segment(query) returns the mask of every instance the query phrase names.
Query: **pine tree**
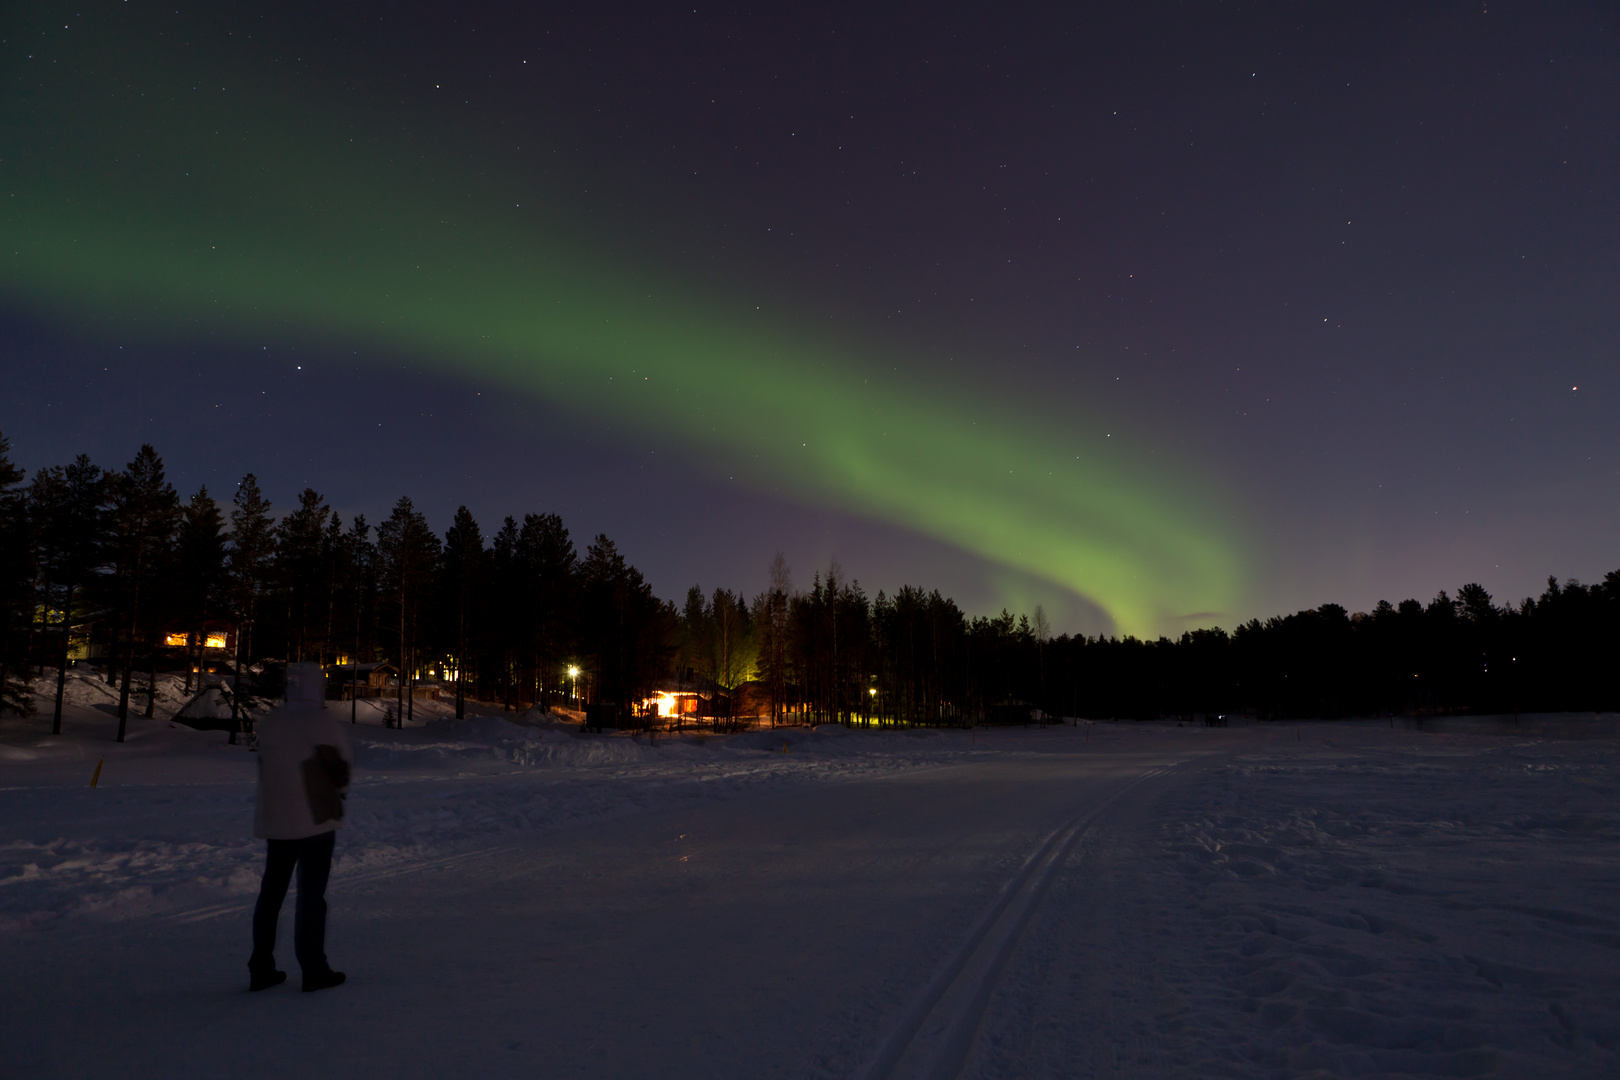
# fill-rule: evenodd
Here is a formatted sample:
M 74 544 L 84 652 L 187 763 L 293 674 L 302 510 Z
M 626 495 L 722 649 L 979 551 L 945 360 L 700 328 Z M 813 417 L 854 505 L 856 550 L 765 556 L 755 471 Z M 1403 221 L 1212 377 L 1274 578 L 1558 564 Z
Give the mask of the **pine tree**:
M 514 518 L 508 515 L 493 539 L 488 557 L 490 566 L 489 579 L 492 599 L 490 632 L 501 654 L 501 689 L 504 711 L 511 711 L 515 708 L 513 671 L 514 661 L 514 644 L 518 639 L 524 606 L 522 602 L 522 583 L 517 554 L 520 530 Z
M 188 631 L 188 658 L 185 687 L 188 692 L 192 689 L 191 675 L 194 665 L 200 674 L 206 639 L 206 623 L 210 615 L 221 607 L 226 582 L 224 520 L 222 511 L 204 485 L 192 496 L 183 510 L 176 555 L 174 591 L 179 601 L 184 629 Z
M 63 590 L 59 662 L 52 728 L 54 734 L 61 734 L 66 672 L 76 603 L 94 581 L 110 550 L 109 518 L 105 511 L 107 476 L 82 453 L 61 471 L 60 495 L 48 509 L 42 508 L 41 551 L 50 562 L 53 576 Z
M 713 655 L 713 630 L 709 617 L 709 608 L 700 585 L 693 584 L 687 592 L 681 618 L 681 627 L 677 655 L 677 675 L 683 684 L 689 676 L 696 681 L 713 679 L 712 659 Z
M 414 680 L 418 648 L 421 643 L 423 605 L 437 572 L 441 553 L 440 542 L 408 497 L 402 497 L 387 520 L 378 527 L 378 545 L 384 590 L 397 626 L 400 671 L 398 700 L 401 724 L 405 723 L 414 713 L 411 685 Z
M 285 617 L 284 630 L 286 637 L 284 652 L 288 660 L 304 661 L 312 651 L 311 638 L 317 636 L 327 617 L 328 560 L 327 529 L 330 510 L 319 493 L 309 487 L 299 494 L 298 506 L 277 524 L 274 578 L 281 611 Z
M 245 667 L 253 652 L 252 635 L 260 591 L 275 554 L 274 522 L 270 515 L 271 504 L 263 497 L 254 474 L 248 473 L 241 481 L 233 498 L 227 567 L 229 586 L 237 630 L 232 699 L 232 743 L 241 729 Z
M 465 505 L 459 507 L 444 542 L 444 571 L 442 577 L 444 607 L 455 652 L 455 709 L 457 720 L 465 717 L 465 688 L 469 640 L 469 626 L 475 616 L 474 606 L 477 599 L 484 560 L 483 538 L 478 524 Z
M 155 646 L 151 639 L 154 616 L 162 612 L 162 598 L 153 587 L 165 571 L 179 517 L 179 500 L 175 489 L 166 480 L 162 461 L 151 444 L 144 444 L 123 472 L 115 476 L 110 486 L 114 552 L 117 575 L 116 592 L 119 630 L 127 627 L 118 710 L 119 723 L 117 741 L 125 741 L 132 670 L 137 660 L 137 647 L 146 645 L 150 674 L 155 682 Z M 152 709 L 156 685 L 148 687 L 148 716 Z
M 788 703 L 789 663 L 789 606 L 793 592 L 790 569 L 783 554 L 779 551 L 771 564 L 767 588 L 755 601 L 754 621 L 758 632 L 761 675 L 766 684 L 773 726 L 784 716 Z
M 658 600 L 639 571 L 625 561 L 610 538 L 599 533 L 578 566 L 579 595 L 576 625 L 581 636 L 581 647 L 588 657 L 592 697 L 598 704 L 610 704 L 622 718 L 632 704 L 646 696 L 667 674 L 675 653 L 678 619 L 673 605 Z
M 752 675 L 756 656 L 752 622 L 749 611 L 742 598 L 725 589 L 716 589 L 708 607 L 707 618 L 711 636 L 711 663 L 718 689 L 725 691 L 725 700 L 719 712 L 729 722 L 736 718 L 735 690 Z
M 25 510 L 27 555 L 33 578 L 33 598 L 28 605 L 32 610 L 30 637 L 42 643 L 37 649 L 30 648 L 39 661 L 39 676 L 43 679 L 47 657 L 52 651 L 43 644 L 52 629 L 50 621 L 64 588 L 50 543 L 54 519 L 60 515 L 65 494 L 65 470 L 60 466 L 39 468 L 23 493 L 20 505 Z
M 342 587 L 341 579 L 348 566 L 344 532 L 340 515 L 334 511 L 329 515 L 322 539 L 322 603 L 317 613 L 321 618 L 319 628 L 321 645 L 317 659 L 324 665 L 334 662 L 337 654 L 336 621 L 339 594 Z
M 572 645 L 570 629 L 574 621 L 577 554 L 566 527 L 557 514 L 527 514 L 518 536 L 516 552 L 528 613 L 526 638 L 532 665 L 536 705 L 544 710 L 550 707 L 550 695 L 562 679 L 564 655 Z
M 333 617 L 334 625 L 341 623 L 347 635 L 351 626 L 350 648 L 351 678 L 358 678 L 358 663 L 373 661 L 376 626 L 377 591 L 377 555 L 375 545 L 370 542 L 370 530 L 363 515 L 356 515 L 347 531 L 336 540 L 334 547 L 334 566 L 335 582 L 333 594 L 337 604 Z M 350 686 L 351 722 L 357 722 L 358 686 Z
M 29 526 L 25 496 L 19 485 L 26 473 L 9 458 L 10 442 L 0 433 L 0 714 L 32 715 L 32 698 L 27 685 L 27 662 L 20 630 L 31 622 L 32 602 Z

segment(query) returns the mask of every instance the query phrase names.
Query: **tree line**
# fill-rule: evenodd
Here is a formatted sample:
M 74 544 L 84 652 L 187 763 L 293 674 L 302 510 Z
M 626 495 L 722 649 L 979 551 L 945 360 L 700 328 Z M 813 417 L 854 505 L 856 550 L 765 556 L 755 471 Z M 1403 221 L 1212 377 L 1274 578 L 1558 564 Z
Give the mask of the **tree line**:
M 131 707 L 152 715 L 157 672 L 219 667 L 238 673 L 269 660 L 394 665 L 403 709 L 411 708 L 411 682 L 431 679 L 453 694 L 458 717 L 470 697 L 516 710 L 584 702 L 622 726 L 660 691 L 683 694 L 717 725 L 770 721 L 927 725 L 1024 722 L 1043 717 L 1210 717 L 1245 712 L 1264 718 L 1427 712 L 1614 709 L 1620 701 L 1620 570 L 1591 586 L 1551 579 L 1541 596 L 1501 606 L 1478 584 L 1353 615 L 1336 605 L 1166 639 L 1051 634 L 1043 612 L 970 617 L 938 591 L 908 586 L 872 597 L 833 563 L 800 589 L 779 555 L 760 594 L 690 588 L 681 607 L 661 599 L 606 535 L 597 535 L 581 554 L 557 514 L 509 515 L 489 537 L 463 505 L 441 537 L 405 496 L 376 527 L 359 514 L 346 521 L 310 488 L 279 518 L 250 473 L 222 504 L 204 487 L 184 499 L 167 480 L 162 460 L 149 444 L 121 469 L 103 469 L 85 456 L 25 476 L 0 435 L 0 712 L 26 713 L 33 707 L 27 681 L 56 669 L 55 731 L 60 729 L 62 691 L 69 652 L 88 648 L 101 676 L 118 689 L 118 736 L 123 737 Z M 220 629 L 229 633 L 226 654 L 205 644 Z

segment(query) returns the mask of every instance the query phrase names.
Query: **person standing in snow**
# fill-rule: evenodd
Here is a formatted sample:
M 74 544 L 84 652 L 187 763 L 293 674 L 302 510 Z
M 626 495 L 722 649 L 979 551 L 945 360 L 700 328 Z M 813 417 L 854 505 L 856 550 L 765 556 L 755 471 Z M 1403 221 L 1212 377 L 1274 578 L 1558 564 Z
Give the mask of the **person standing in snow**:
M 344 799 L 350 780 L 352 753 L 346 728 L 324 705 L 324 673 L 317 663 L 288 664 L 286 702 L 258 724 L 259 772 L 254 836 L 267 839 L 267 859 L 252 923 L 253 951 L 249 961 L 251 991 L 266 989 L 286 981 L 286 973 L 275 968 L 274 951 L 279 913 L 295 868 L 298 878 L 294 932 L 295 953 L 302 969 L 302 988 L 306 993 L 343 984 L 346 975 L 332 970 L 324 950 L 326 911 L 325 895 L 337 831 L 343 818 Z

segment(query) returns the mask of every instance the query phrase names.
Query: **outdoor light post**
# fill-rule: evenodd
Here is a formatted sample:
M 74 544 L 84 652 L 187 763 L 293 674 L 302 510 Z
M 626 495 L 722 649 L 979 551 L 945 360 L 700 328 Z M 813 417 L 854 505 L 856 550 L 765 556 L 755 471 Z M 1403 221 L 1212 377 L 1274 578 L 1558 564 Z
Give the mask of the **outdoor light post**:
M 567 673 L 571 679 L 573 684 L 573 701 L 575 709 L 579 708 L 578 685 L 578 680 L 580 669 L 574 665 L 570 665 L 567 669 Z

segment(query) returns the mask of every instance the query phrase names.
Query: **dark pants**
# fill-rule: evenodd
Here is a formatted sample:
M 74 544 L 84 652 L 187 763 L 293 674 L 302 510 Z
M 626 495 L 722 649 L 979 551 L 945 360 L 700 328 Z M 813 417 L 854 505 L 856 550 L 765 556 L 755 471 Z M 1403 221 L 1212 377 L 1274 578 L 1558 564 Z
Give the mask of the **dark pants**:
M 259 896 L 253 915 L 253 952 L 248 966 L 255 971 L 275 970 L 274 951 L 280 910 L 296 865 L 298 878 L 294 931 L 295 953 L 306 981 L 330 971 L 324 950 L 326 907 L 324 896 L 329 876 L 336 833 L 329 832 L 297 840 L 268 839 L 268 853 Z

